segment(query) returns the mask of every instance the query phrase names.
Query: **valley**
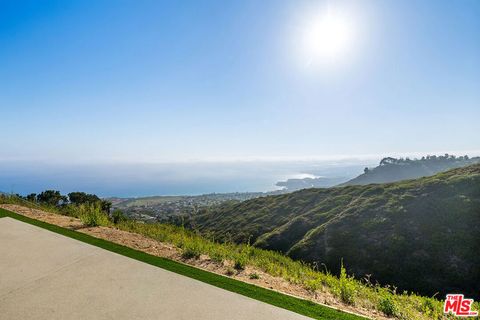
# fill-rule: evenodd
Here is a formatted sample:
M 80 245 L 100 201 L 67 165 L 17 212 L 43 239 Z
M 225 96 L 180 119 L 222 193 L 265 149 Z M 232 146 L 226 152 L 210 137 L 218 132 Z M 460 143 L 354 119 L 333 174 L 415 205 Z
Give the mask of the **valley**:
M 342 261 L 353 274 L 360 278 L 368 276 L 381 283 L 393 284 L 401 290 L 413 291 L 428 295 L 457 291 L 478 297 L 476 284 L 480 282 L 479 258 L 480 244 L 480 163 L 470 166 L 454 169 L 428 177 L 393 183 L 338 187 L 325 189 L 306 189 L 291 193 L 254 199 L 238 203 L 227 204 L 204 210 L 198 214 L 181 220 L 192 228 L 221 241 L 232 241 L 238 243 L 250 243 L 257 247 L 282 252 L 294 259 L 324 265 L 331 272 L 339 271 Z

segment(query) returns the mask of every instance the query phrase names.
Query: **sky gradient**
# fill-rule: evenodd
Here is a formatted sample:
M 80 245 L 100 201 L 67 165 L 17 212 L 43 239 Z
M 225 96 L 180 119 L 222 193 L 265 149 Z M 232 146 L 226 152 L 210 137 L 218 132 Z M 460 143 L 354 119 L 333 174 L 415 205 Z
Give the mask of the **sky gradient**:
M 18 161 L 72 164 L 81 163 L 143 163 L 264 159 L 303 159 L 377 155 L 442 153 L 479 154 L 480 90 L 480 1 L 471 0 L 453 1 L 281 1 L 277 0 L 213 1 L 73 1 L 0 1 L 0 161 Z M 302 26 L 312 13 L 327 8 L 346 14 L 351 20 L 355 37 L 344 58 L 325 66 L 312 65 L 298 49 Z

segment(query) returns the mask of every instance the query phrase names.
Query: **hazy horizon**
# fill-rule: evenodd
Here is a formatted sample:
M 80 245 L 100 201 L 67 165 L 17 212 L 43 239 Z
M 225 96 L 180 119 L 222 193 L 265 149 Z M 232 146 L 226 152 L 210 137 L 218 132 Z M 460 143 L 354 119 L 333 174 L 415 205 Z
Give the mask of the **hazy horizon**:
M 215 162 L 211 161 L 174 163 L 139 163 L 65 164 L 54 164 L 42 162 L 0 162 L 0 191 L 8 193 L 18 193 L 22 194 L 37 193 L 46 189 L 54 189 L 66 193 L 74 191 L 81 191 L 98 194 L 103 197 L 133 197 L 163 195 L 195 195 L 211 193 L 244 192 L 265 192 L 280 189 L 275 185 L 278 181 L 306 176 L 345 177 L 351 177 L 362 172 L 364 165 L 378 163 L 372 160 L 344 160 L 337 161 L 239 161 Z
M 103 197 L 137 197 L 161 195 L 197 195 L 211 193 L 246 192 L 265 192 L 280 189 L 275 184 L 280 181 L 294 178 L 313 177 L 340 178 L 352 178 L 362 173 L 364 168 L 378 165 L 381 158 L 389 156 L 400 157 L 420 158 L 427 155 L 442 155 L 446 152 L 436 152 L 423 154 L 411 153 L 406 154 L 358 155 L 354 157 L 332 158 L 327 157 L 278 159 L 245 159 L 215 160 L 147 163 L 121 162 L 65 163 L 46 161 L 14 161 L 0 160 L 0 192 L 26 194 L 39 192 L 48 189 L 59 190 L 63 193 L 81 191 L 98 194 Z M 459 156 L 467 154 L 471 157 L 480 155 L 480 151 L 471 151 L 466 153 L 456 152 L 447 153 Z

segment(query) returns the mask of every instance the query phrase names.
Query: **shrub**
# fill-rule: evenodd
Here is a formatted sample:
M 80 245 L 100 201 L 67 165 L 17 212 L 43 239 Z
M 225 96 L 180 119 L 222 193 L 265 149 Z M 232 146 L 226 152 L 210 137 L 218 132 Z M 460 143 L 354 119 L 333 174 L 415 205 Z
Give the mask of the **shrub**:
M 429 298 L 424 298 L 423 300 L 422 307 L 420 311 L 424 313 L 425 315 L 429 315 L 429 316 L 434 314 L 436 308 L 435 307 L 434 300 Z
M 247 262 L 247 259 L 242 255 L 238 257 L 237 258 L 234 262 L 234 268 L 237 270 L 244 270 L 246 266 Z
M 398 313 L 398 309 L 395 303 L 392 298 L 393 297 L 388 296 L 384 296 L 380 301 L 378 307 L 378 309 L 388 316 L 396 316 Z
M 117 224 L 123 222 L 127 220 L 127 218 L 121 210 L 117 209 L 111 213 L 111 219 L 114 224 Z
M 249 278 L 252 279 L 260 279 L 260 277 L 257 273 L 253 273 L 249 275 Z
M 100 226 L 105 226 L 109 225 L 109 220 L 107 215 L 103 212 L 101 207 L 97 204 L 87 204 L 76 207 L 78 213 L 76 214 L 80 219 L 84 225 L 91 227 Z
M 209 257 L 214 261 L 222 264 L 225 259 L 225 255 L 226 255 L 224 251 L 221 247 L 219 248 L 212 246 L 212 247 L 209 253 Z
M 202 252 L 198 246 L 194 244 L 188 244 L 183 248 L 182 257 L 186 259 L 199 259 Z
M 343 260 L 341 264 L 341 269 L 339 281 L 339 285 L 340 297 L 343 302 L 353 305 L 355 301 L 355 295 L 356 289 L 355 280 L 347 275 L 345 267 L 343 265 Z
M 304 285 L 306 289 L 312 292 L 314 292 L 318 290 L 321 286 L 322 284 L 319 280 L 314 278 L 315 279 L 309 279 L 304 282 Z

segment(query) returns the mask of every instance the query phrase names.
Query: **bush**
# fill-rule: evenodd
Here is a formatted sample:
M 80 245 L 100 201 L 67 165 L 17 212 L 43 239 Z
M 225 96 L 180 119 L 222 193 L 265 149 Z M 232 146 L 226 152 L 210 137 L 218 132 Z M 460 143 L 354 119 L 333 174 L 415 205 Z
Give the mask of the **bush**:
M 434 300 L 429 298 L 424 298 L 424 302 L 423 300 L 421 311 L 426 315 L 430 315 L 434 314 L 436 308 L 435 307 Z
M 378 307 L 378 309 L 388 316 L 396 316 L 398 312 L 398 309 L 395 303 L 391 297 L 389 296 L 384 296 L 380 301 Z
M 109 226 L 109 220 L 108 215 L 103 212 L 101 207 L 97 204 L 87 204 L 85 205 L 81 205 L 75 208 L 78 213 L 75 215 L 78 216 L 84 225 L 91 227 L 102 226 Z
M 355 301 L 355 295 L 356 289 L 355 280 L 347 275 L 345 267 L 344 268 L 343 263 L 342 261 L 341 268 L 339 285 L 340 289 L 340 297 L 342 301 L 348 304 L 353 305 Z
M 212 246 L 208 253 L 210 258 L 214 261 L 218 263 L 223 263 L 223 262 L 225 259 L 226 254 L 222 247 L 218 247 Z
M 244 270 L 246 266 L 247 262 L 247 259 L 243 256 L 239 256 L 234 262 L 234 268 L 237 270 Z
M 111 213 L 111 219 L 114 224 L 117 224 L 123 222 L 127 220 L 127 218 L 121 210 L 117 209 Z
M 187 245 L 183 248 L 182 257 L 186 259 L 192 259 L 192 258 L 196 259 L 200 258 L 200 256 L 202 252 L 200 248 L 196 245 L 194 244 L 191 244 Z
M 260 277 L 257 273 L 253 273 L 249 275 L 249 278 L 252 279 L 260 279 Z
M 308 290 L 312 292 L 314 292 L 321 288 L 322 284 L 319 280 L 314 278 L 315 279 L 310 279 L 305 281 L 304 283 L 304 287 Z

